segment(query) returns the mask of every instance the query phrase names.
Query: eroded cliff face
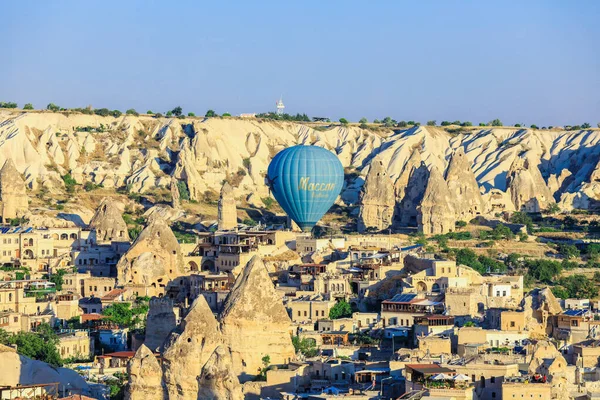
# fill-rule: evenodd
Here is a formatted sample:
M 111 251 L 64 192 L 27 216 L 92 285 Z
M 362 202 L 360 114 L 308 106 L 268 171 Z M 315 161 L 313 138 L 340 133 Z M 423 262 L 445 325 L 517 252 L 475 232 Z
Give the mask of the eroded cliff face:
M 241 386 L 233 368 L 230 351 L 222 346 L 218 346 L 213 352 L 204 366 L 198 379 L 198 400 L 244 400 Z
M 243 382 L 251 380 L 258 374 L 263 366 L 262 359 L 267 354 L 273 364 L 286 364 L 295 357 L 295 351 L 291 341 L 290 330 L 291 321 L 283 304 L 280 296 L 276 291 L 270 278 L 266 267 L 260 257 L 254 256 L 237 278 L 234 285 L 224 305 L 220 318 L 224 342 L 231 350 L 234 370 Z
M 432 166 L 422 200 L 417 207 L 417 222 L 419 231 L 428 235 L 443 234 L 454 230 L 456 220 L 455 216 L 456 212 L 453 203 L 448 187 L 441 173 L 436 166 Z
M 365 183 L 362 190 L 360 204 L 361 206 L 358 221 L 358 231 L 363 232 L 368 229 L 374 229 L 377 231 L 385 230 L 391 227 L 396 202 L 393 182 L 388 176 L 382 162 L 376 161 L 372 161 Z
M 138 349 L 128 365 L 129 382 L 125 394 L 125 400 L 160 400 L 164 399 L 164 391 L 162 385 L 162 373 L 160 365 L 155 356 L 149 348 L 142 344 Z
M 354 126 L 332 126 L 315 129 L 303 124 L 231 118 L 195 118 L 173 119 L 144 116 L 101 117 L 93 115 L 36 112 L 22 113 L 0 110 L 0 164 L 10 159 L 30 190 L 36 190 L 40 185 L 50 192 L 64 191 L 62 176 L 69 172 L 79 183 L 92 182 L 108 188 L 120 188 L 142 193 L 159 188 L 170 189 L 174 179 L 184 181 L 193 200 L 201 201 L 206 191 L 219 192 L 223 181 L 236 177 L 232 195 L 237 199 L 251 195 L 259 199 L 269 195 L 264 179 L 268 164 L 277 151 L 298 143 L 322 146 L 336 153 L 343 165 L 358 173 L 356 177 L 348 177 L 339 201 L 357 205 L 371 162 L 380 162 L 386 177 L 393 182 L 396 196 L 394 225 L 416 225 L 416 208 L 422 197 L 427 177 L 425 173 L 434 166 L 446 173 L 450 193 L 456 206 L 457 218 L 466 219 L 481 205 L 471 171 L 482 194 L 484 213 L 525 209 L 536 210 L 556 201 L 562 209 L 597 208 L 600 200 L 600 189 L 596 180 L 600 155 L 600 130 L 571 131 L 518 129 L 509 127 L 489 128 L 473 128 L 465 133 L 453 135 L 440 128 L 420 126 L 407 129 L 371 131 Z M 364 213 L 368 220 L 370 211 L 390 207 L 387 194 L 379 205 L 367 200 Z M 408 185 L 411 178 L 422 185 Z
M 164 344 L 163 359 L 164 382 L 170 400 L 195 400 L 198 395 L 198 378 L 203 367 L 213 351 L 223 342 L 221 332 L 217 321 L 205 300 L 204 296 L 199 296 L 194 302 L 180 326 L 173 331 Z
M 507 174 L 507 185 L 510 192 L 512 201 L 516 210 L 530 212 L 539 212 L 546 209 L 554 200 L 539 170 L 533 161 L 525 157 L 518 157 L 512 164 Z
M 108 241 L 127 242 L 130 240 L 127 226 L 122 216 L 122 210 L 119 204 L 114 200 L 106 196 L 101 202 L 89 224 L 89 228 L 95 232 L 95 240 L 98 242 Z
M 190 307 L 181 323 L 172 330 L 162 345 L 162 370 L 158 372 L 149 358 L 150 350 L 144 345 L 138 351 L 130 370 L 136 374 L 128 388 L 129 399 L 145 398 L 149 400 L 160 400 L 162 395 L 171 400 L 222 399 L 243 399 L 240 383 L 252 380 L 264 366 L 262 358 L 269 355 L 272 365 L 286 364 L 296 358 L 290 332 L 291 322 L 281 298 L 275 289 L 262 260 L 256 255 L 244 268 L 243 272 L 239 275 L 218 319 L 213 314 L 203 296 L 199 296 Z M 147 328 L 153 338 L 156 333 L 156 327 L 151 322 Z M 156 384 L 156 379 L 162 380 L 163 384 L 160 390 Z M 156 316 L 160 315 L 161 307 L 156 307 Z
M 179 276 L 184 272 L 183 261 L 179 243 L 167 223 L 161 217 L 157 216 L 150 219 L 148 224 L 143 230 L 117 264 L 117 277 L 119 285 L 140 285 L 157 290 L 151 290 L 146 295 L 153 296 L 162 293 L 168 282 L 174 278 Z
M 28 210 L 28 200 L 25 183 L 19 172 L 18 172 L 12 159 L 7 159 L 0 170 L 0 214 L 3 222 L 25 215 Z
M 487 207 L 481 195 L 479 186 L 471 168 L 471 163 L 466 156 L 463 148 L 460 147 L 452 154 L 446 174 L 446 180 L 448 188 L 448 194 L 454 207 L 456 220 L 469 221 L 479 215 L 487 213 Z

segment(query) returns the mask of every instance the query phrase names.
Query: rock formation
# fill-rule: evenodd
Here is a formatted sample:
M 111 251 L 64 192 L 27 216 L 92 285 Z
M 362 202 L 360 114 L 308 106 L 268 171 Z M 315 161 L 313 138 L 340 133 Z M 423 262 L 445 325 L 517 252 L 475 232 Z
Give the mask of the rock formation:
M 171 206 L 175 209 L 179 209 L 180 207 L 180 194 L 179 189 L 177 185 L 177 181 L 175 178 L 171 178 L 170 188 L 171 198 Z
M 7 222 L 11 219 L 23 216 L 28 210 L 28 199 L 26 191 L 26 186 L 25 182 L 16 168 L 12 159 L 7 159 L 0 171 L 0 209 L 2 222 Z
M 169 281 L 183 272 L 183 260 L 178 241 L 169 227 L 161 217 L 152 218 L 126 253 L 122 256 L 117 264 L 118 285 L 142 285 L 151 289 L 146 295 L 153 296 L 163 295 L 164 289 Z
M 225 182 L 221 188 L 220 197 L 218 204 L 218 230 L 222 231 L 225 230 L 233 230 L 237 228 L 237 216 L 236 201 L 233 193 L 233 189 L 229 183 Z
M 507 187 L 511 194 L 511 198 L 516 210 L 530 212 L 539 212 L 547 208 L 553 202 L 553 198 L 537 166 L 528 157 L 517 157 L 511 166 L 507 174 Z
M 243 400 L 244 398 L 239 381 L 233 370 L 231 355 L 229 351 L 222 346 L 218 346 L 214 351 L 202 369 L 198 382 L 199 389 L 197 400 Z
M 452 201 L 456 214 L 456 220 L 468 221 L 485 212 L 485 205 L 480 192 L 479 186 L 471 168 L 471 163 L 465 154 L 463 147 L 459 147 L 452 155 L 446 174 L 446 180 L 450 197 Z
M 128 365 L 129 382 L 125 392 L 125 400 L 162 400 L 164 397 L 164 391 L 162 385 L 162 371 L 159 362 L 149 348 L 142 344 L 138 349 Z
M 374 159 L 371 163 L 362 191 L 360 203 L 361 204 L 357 227 L 359 232 L 363 232 L 370 228 L 380 231 L 388 229 L 391 226 L 396 202 L 393 182 L 388 175 L 382 162 Z
M 167 297 L 153 297 L 149 303 L 149 309 L 146 322 L 146 332 L 144 344 L 153 351 L 161 350 L 160 349 L 165 340 L 177 325 L 177 319 L 173 307 L 173 300 Z
M 123 241 L 128 242 L 130 239 L 127 226 L 122 216 L 121 210 L 117 204 L 116 201 L 109 197 L 104 197 L 89 224 L 89 228 L 93 230 L 95 234 L 95 238 L 97 242 L 112 241 Z
M 441 173 L 436 166 L 432 166 L 426 188 L 421 202 L 417 209 L 417 221 L 419 232 L 429 235 L 442 234 L 455 230 L 455 210 L 453 206 L 452 201 L 446 182 L 443 178 Z
M 533 290 L 525 297 L 521 303 L 524 312 L 526 329 L 532 332 L 532 336 L 543 337 L 551 332 L 546 332 L 547 326 L 548 316 L 562 314 L 562 307 L 550 289 L 547 287 L 543 289 L 537 288 Z
M 203 296 L 198 296 L 180 325 L 173 331 L 164 344 L 163 361 L 164 380 L 167 392 L 170 400 L 185 400 L 196 399 L 198 394 L 198 378 L 204 365 L 217 346 L 222 343 L 222 338 L 218 323 Z
M 51 382 L 57 382 L 60 387 L 67 386 L 75 393 L 89 396 L 91 393 L 91 389 L 82 377 L 74 370 L 67 368 L 58 368 L 50 366 L 49 364 L 20 355 L 13 348 L 0 344 L 0 365 L 2 365 L 2 372 L 0 375 L 0 386 L 8 386 L 12 387 L 19 386 L 41 384 L 47 384 Z
M 400 225 L 405 226 L 417 226 L 417 206 L 421 204 L 429 176 L 429 170 L 423 161 L 418 168 L 413 168 L 412 172 L 408 181 L 399 209 L 400 221 Z
M 269 355 L 272 364 L 281 364 L 288 363 L 296 355 L 291 341 L 290 330 L 290 319 L 283 304 L 280 296 L 276 291 L 261 257 L 255 256 L 250 261 L 236 280 L 234 286 L 226 300 L 221 315 L 221 325 L 225 344 L 229 346 L 232 352 L 233 366 L 235 372 L 242 381 L 250 380 L 257 375 L 263 366 L 262 361 L 263 356 Z

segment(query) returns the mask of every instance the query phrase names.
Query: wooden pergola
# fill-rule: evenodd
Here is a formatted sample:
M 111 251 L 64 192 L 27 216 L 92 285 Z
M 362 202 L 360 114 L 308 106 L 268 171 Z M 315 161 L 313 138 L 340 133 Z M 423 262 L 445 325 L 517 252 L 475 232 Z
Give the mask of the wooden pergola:
M 323 345 L 349 345 L 349 331 L 331 331 L 329 332 L 321 332 L 322 341 Z

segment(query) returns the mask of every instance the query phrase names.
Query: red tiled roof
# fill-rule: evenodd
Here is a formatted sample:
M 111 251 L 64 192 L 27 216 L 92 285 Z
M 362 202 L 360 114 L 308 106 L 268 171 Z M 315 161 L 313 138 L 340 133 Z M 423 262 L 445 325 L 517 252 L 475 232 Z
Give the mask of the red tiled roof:
M 101 296 L 101 300 L 106 301 L 113 300 L 117 298 L 119 296 L 127 291 L 126 289 L 112 289 L 111 291 L 106 294 L 102 297 Z
M 82 322 L 91 321 L 101 320 L 105 318 L 103 315 L 95 313 L 91 313 L 89 314 L 83 314 L 82 317 Z
M 98 358 L 131 358 L 135 355 L 135 351 L 121 351 L 119 352 L 109 353 L 99 356 L 96 357 Z

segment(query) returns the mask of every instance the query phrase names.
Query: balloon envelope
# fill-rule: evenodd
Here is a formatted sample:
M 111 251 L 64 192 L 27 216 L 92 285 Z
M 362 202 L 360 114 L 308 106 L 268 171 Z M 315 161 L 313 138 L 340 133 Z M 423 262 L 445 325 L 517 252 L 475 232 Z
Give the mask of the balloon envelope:
M 330 208 L 341 191 L 344 180 L 344 170 L 337 156 L 325 149 L 317 146 L 298 145 L 280 151 L 273 159 L 269 165 L 267 175 L 268 183 L 275 198 L 291 219 L 295 221 L 303 231 L 309 231 Z

